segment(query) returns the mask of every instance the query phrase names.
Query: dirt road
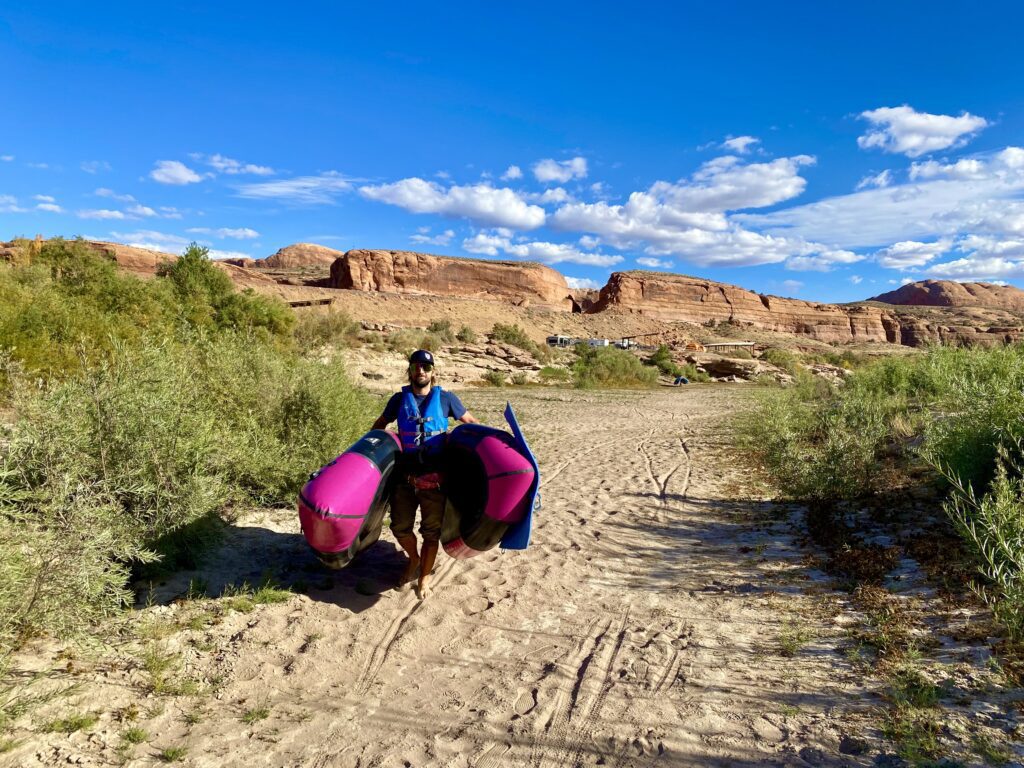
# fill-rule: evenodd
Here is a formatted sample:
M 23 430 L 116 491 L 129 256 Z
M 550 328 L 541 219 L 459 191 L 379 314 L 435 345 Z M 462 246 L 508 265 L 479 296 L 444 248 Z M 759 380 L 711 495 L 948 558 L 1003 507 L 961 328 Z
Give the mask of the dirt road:
M 189 579 L 201 580 L 210 593 L 274 570 L 287 585 L 307 581 L 305 594 L 152 639 L 183 662 L 181 674 L 199 681 L 203 692 L 176 696 L 143 695 L 147 675 L 131 661 L 139 646 L 128 642 L 119 652 L 123 663 L 91 666 L 74 706 L 99 713 L 98 724 L 71 736 L 38 735 L 3 757 L 17 765 L 113 762 L 130 720 L 147 733 L 145 742 L 120 751 L 130 765 L 152 765 L 169 748 L 185 766 L 516 766 L 857 765 L 871 760 L 839 752 L 840 741 L 854 731 L 864 708 L 857 678 L 833 649 L 840 629 L 823 610 L 786 525 L 767 504 L 749 499 L 754 489 L 726 433 L 728 419 L 749 400 L 744 387 L 693 386 L 639 393 L 583 393 L 565 390 L 476 390 L 463 393 L 472 411 L 487 423 L 498 424 L 506 396 L 511 398 L 542 467 L 542 502 L 531 547 L 526 552 L 491 552 L 468 562 L 440 556 L 431 598 L 421 603 L 412 592 L 393 590 L 401 562 L 389 533 L 353 567 L 334 575 L 321 569 L 305 548 L 292 509 L 249 516 L 233 528 L 223 551 L 202 572 L 182 574 L 154 590 L 156 602 L 184 591 Z M 186 621 L 204 601 L 185 601 L 143 610 L 143 621 Z

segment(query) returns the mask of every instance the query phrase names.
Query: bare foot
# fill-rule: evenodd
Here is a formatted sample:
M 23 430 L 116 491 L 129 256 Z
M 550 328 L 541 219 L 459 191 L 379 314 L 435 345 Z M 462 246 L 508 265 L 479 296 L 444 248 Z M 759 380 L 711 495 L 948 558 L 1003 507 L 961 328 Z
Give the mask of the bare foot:
M 401 577 L 399 585 L 399 589 L 403 589 L 408 584 L 416 580 L 419 575 L 420 567 L 420 560 L 418 556 L 410 559 Z
M 425 600 L 430 595 L 431 591 L 426 582 L 426 578 L 420 578 L 416 586 L 416 595 L 421 600 Z

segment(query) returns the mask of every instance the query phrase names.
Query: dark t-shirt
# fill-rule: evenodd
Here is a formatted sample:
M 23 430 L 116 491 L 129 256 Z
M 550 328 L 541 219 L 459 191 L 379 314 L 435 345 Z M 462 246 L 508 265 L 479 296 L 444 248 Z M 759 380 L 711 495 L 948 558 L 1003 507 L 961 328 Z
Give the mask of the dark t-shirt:
M 443 415 L 459 420 L 466 412 L 466 408 L 455 394 L 447 390 L 441 389 L 441 407 Z M 386 422 L 390 423 L 397 420 L 401 407 L 403 392 L 400 391 L 392 395 L 383 412 L 383 416 Z M 418 408 L 422 411 L 424 401 L 429 395 L 419 395 L 413 394 L 414 399 Z

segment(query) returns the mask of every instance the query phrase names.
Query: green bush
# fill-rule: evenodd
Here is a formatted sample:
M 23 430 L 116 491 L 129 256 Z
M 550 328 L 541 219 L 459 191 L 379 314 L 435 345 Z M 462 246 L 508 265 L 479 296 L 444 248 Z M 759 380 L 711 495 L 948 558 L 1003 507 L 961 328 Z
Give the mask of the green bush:
M 572 367 L 574 383 L 577 388 L 641 388 L 654 386 L 657 382 L 657 371 L 645 365 L 636 357 L 629 352 L 612 347 L 590 347 L 584 344 L 576 344 L 577 358 Z
M 662 343 L 647 359 L 647 363 L 656 367 L 660 372 L 673 378 L 683 374 L 682 369 L 673 362 L 670 348 L 666 345 Z
M 494 339 L 520 348 L 528 351 L 532 351 L 537 346 L 520 326 L 513 324 L 506 324 L 498 322 L 494 324 L 490 335 Z
M 525 386 L 528 382 L 528 378 L 525 373 L 516 373 L 511 376 L 511 383 L 515 386 Z
M 315 311 L 298 315 L 293 333 L 300 350 L 310 350 L 320 347 L 331 345 L 350 347 L 359 343 L 361 326 L 345 312 L 329 310 L 325 312 Z
M 567 382 L 571 380 L 572 376 L 571 372 L 564 368 L 549 366 L 544 366 L 539 371 L 538 376 L 543 383 L 548 384 Z
M 761 355 L 761 359 L 768 363 L 777 367 L 795 376 L 800 368 L 798 357 L 791 351 L 779 348 L 769 348 L 764 350 Z
M 439 339 L 444 343 L 450 343 L 455 340 L 455 334 L 452 329 L 450 320 L 445 319 L 431 322 L 428 326 L 427 332 L 433 335 Z
M 482 377 L 483 381 L 487 383 L 489 386 L 502 387 L 506 384 L 506 374 L 498 371 L 490 370 L 485 373 Z
M 421 349 L 437 352 L 443 347 L 444 341 L 441 337 L 433 333 L 419 329 L 412 329 L 404 328 L 390 334 L 387 340 L 387 344 L 390 349 L 400 353 L 406 357 L 416 350 Z
M 477 334 L 472 328 L 464 324 L 457 334 L 456 337 L 458 341 L 469 344 L 475 343 L 477 339 Z

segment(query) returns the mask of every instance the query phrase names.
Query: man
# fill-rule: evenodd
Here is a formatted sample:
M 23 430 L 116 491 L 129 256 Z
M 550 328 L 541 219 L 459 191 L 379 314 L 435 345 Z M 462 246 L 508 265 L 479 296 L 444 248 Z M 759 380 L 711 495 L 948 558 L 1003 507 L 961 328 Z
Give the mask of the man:
M 427 584 L 436 559 L 445 505 L 445 497 L 441 490 L 442 451 L 446 440 L 449 416 L 464 423 L 480 423 L 466 409 L 457 396 L 434 385 L 434 357 L 428 350 L 416 350 L 409 358 L 408 376 L 409 384 L 391 397 L 382 414 L 373 424 L 373 429 L 381 429 L 397 419 L 402 452 L 397 469 L 398 475 L 391 498 L 391 531 L 410 559 L 401 579 L 402 585 L 415 581 L 417 596 L 422 600 L 430 593 Z M 423 538 L 422 550 L 417 552 L 417 539 L 413 529 L 417 505 L 420 509 L 420 533 Z

